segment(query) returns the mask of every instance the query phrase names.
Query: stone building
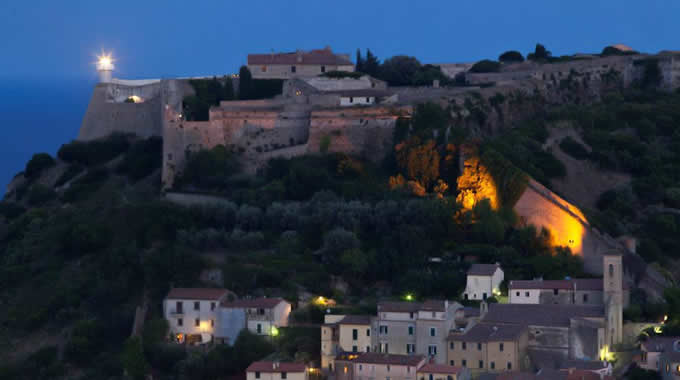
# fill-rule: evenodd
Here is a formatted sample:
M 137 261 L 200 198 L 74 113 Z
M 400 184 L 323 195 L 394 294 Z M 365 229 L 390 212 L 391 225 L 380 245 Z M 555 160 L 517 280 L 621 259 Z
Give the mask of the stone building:
M 416 380 L 417 376 L 417 370 L 427 363 L 426 357 L 419 355 L 406 355 L 375 353 L 363 353 L 355 354 L 348 353 L 337 356 L 335 360 L 336 364 L 334 373 L 336 380 L 375 380 L 379 379 L 400 380 Z
M 334 361 L 336 356 L 344 352 L 354 353 L 371 352 L 371 348 L 374 344 L 373 339 L 374 334 L 373 317 L 365 315 L 325 315 L 325 322 L 321 328 L 321 366 L 324 370 L 333 371 Z
M 448 338 L 448 365 L 462 366 L 470 369 L 473 373 L 513 371 L 528 368 L 528 358 L 527 354 L 528 344 L 528 329 L 526 325 L 520 324 L 498 324 L 481 322 L 463 333 L 452 332 Z
M 428 363 L 417 369 L 417 380 L 469 380 L 471 377 L 470 372 L 467 368 L 460 366 L 456 366 Z
M 639 363 L 640 367 L 649 370 L 658 371 L 661 376 L 664 380 L 675 380 L 680 379 L 680 337 L 653 337 L 642 343 L 640 347 L 642 352 L 641 358 Z
M 208 288 L 172 288 L 162 303 L 164 316 L 168 322 L 170 331 L 178 343 L 207 343 L 213 340 L 217 324 L 218 308 L 221 302 L 226 301 L 231 297 L 235 297 L 234 293 L 226 289 Z
M 465 300 L 484 300 L 498 293 L 500 285 L 504 278 L 504 273 L 499 264 L 472 264 L 467 273 L 467 284 L 463 296 Z
M 246 328 L 253 333 L 260 335 L 269 336 L 278 334 L 278 327 L 284 327 L 288 325 L 288 318 L 291 311 L 291 304 L 281 298 L 258 298 L 254 299 L 244 299 L 221 303 L 220 308 L 224 309 L 241 310 L 244 312 L 246 319 Z
M 257 79 L 286 79 L 294 77 L 310 77 L 317 76 L 324 73 L 334 71 L 343 71 L 352 72 L 356 69 L 354 65 L 350 60 L 348 54 L 337 54 L 332 52 L 331 48 L 327 46 L 326 48 L 308 51 L 298 50 L 294 52 L 262 54 L 249 54 L 247 58 L 247 65 L 253 77 Z
M 304 363 L 279 362 L 275 361 L 258 361 L 250 364 L 246 371 L 246 380 L 308 380 L 308 370 Z
M 544 280 L 540 279 L 527 281 L 517 280 L 510 281 L 508 285 L 509 303 L 540 304 L 566 304 L 589 305 L 604 305 L 604 284 L 603 279 L 576 279 L 554 280 Z M 624 282 L 623 295 L 623 299 L 624 309 L 629 304 L 629 290 Z

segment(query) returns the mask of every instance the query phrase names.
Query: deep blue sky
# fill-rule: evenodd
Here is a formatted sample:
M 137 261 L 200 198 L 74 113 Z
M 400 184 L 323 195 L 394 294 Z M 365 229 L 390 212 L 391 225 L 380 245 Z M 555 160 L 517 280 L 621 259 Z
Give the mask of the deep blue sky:
M 471 61 L 494 57 L 511 48 L 527 53 L 539 41 L 556 55 L 578 52 L 597 52 L 610 43 L 624 43 L 645 52 L 680 48 L 678 25 L 680 18 L 680 0 L 536 0 L 494 1 L 420 0 L 321 1 L 269 0 L 252 1 L 150 0 L 81 1 L 71 0 L 0 0 L 0 111 L 3 116 L 0 137 L 0 186 L 4 186 L 14 173 L 22 168 L 30 154 L 40 151 L 55 152 L 59 145 L 75 137 L 95 79 L 94 56 L 102 50 L 112 51 L 116 59 L 116 78 L 135 78 L 221 74 L 237 71 L 248 53 L 315 48 L 330 45 L 335 51 L 353 53 L 358 47 L 369 48 L 381 58 L 399 54 L 415 55 L 423 62 Z

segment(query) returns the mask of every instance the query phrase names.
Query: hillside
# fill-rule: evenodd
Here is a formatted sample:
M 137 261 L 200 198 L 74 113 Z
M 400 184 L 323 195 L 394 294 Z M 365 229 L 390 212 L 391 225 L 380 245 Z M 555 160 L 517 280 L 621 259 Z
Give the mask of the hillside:
M 65 144 L 56 158 L 36 154 L 14 181 L 0 206 L 0 326 L 0 378 L 120 378 L 124 368 L 153 368 L 161 378 L 223 378 L 240 373 L 249 362 L 274 352 L 285 357 L 319 357 L 319 337 L 302 328 L 283 331 L 281 341 L 274 346 L 245 334 L 234 348 L 221 348 L 208 353 L 183 351 L 165 344 L 160 302 L 171 286 L 225 286 L 241 296 L 253 295 L 283 296 L 295 305 L 311 296 L 332 297 L 348 312 L 373 310 L 377 297 L 460 298 L 468 262 L 501 262 L 507 278 L 530 279 L 539 276 L 549 279 L 584 276 L 582 260 L 566 247 L 552 245 L 549 232 L 522 223 L 512 208 L 524 180 L 530 176 L 583 208 L 591 224 L 613 236 L 632 235 L 639 239 L 638 253 L 648 262 L 676 271 L 680 223 L 680 95 L 634 91 L 616 94 L 595 105 L 544 109 L 521 126 L 484 137 L 467 135 L 449 110 L 430 103 L 418 106 L 410 122 L 403 120 L 395 132 L 395 149 L 382 163 L 373 163 L 340 152 L 273 160 L 255 177 L 242 174 L 237 154 L 219 147 L 189 155 L 185 173 L 176 183 L 175 191 L 225 196 L 219 206 L 185 206 L 167 201 L 160 190 L 161 140 L 116 134 L 104 139 Z M 474 202 L 470 207 L 457 201 L 461 176 L 459 153 L 466 146 L 474 146 L 480 154 L 482 165 L 497 185 L 498 200 Z M 669 327 L 677 324 L 678 304 L 674 291 L 667 292 L 669 304 L 648 302 L 644 292 L 635 291 L 628 319 L 656 319 L 670 311 Z M 319 323 L 324 310 L 301 302 L 292 317 L 295 323 Z M 136 308 L 147 305 L 143 344 L 130 337 Z M 204 270 L 221 270 L 223 283 L 205 282 Z

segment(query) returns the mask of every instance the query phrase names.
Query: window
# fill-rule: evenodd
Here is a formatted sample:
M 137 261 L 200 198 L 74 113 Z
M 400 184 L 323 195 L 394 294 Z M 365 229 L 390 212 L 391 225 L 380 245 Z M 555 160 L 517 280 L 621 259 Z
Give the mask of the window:
M 265 310 L 263 308 L 259 308 L 261 309 L 258 309 L 258 313 L 259 315 L 263 315 L 265 314 Z
M 255 372 L 255 378 L 258 379 L 260 378 L 260 372 Z
M 211 302 L 211 311 L 214 311 L 216 306 L 215 302 Z
M 381 325 L 379 328 L 380 334 L 383 335 L 387 335 L 388 333 L 388 326 L 384 325 Z
M 358 348 L 357 346 L 353 346 L 352 348 L 352 352 L 358 352 Z
M 453 350 L 454 350 L 454 342 L 450 342 L 450 349 Z
M 432 312 L 432 318 L 435 318 L 436 316 L 436 312 Z
M 386 343 L 381 343 L 380 346 L 380 352 L 383 353 L 388 353 L 388 344 Z
M 370 333 L 370 328 L 366 329 L 366 336 L 369 336 L 369 338 L 371 334 Z
M 587 294 L 583 294 L 583 303 L 588 303 L 588 294 L 586 293 Z
M 455 366 L 455 361 L 454 360 L 450 360 L 450 366 Z
M 281 372 L 281 379 L 287 379 L 287 373 L 285 372 Z
M 414 313 L 412 312 L 410 312 L 410 319 L 414 319 Z
M 388 373 L 390 370 L 390 365 L 388 365 L 386 367 Z
M 502 343 L 499 343 L 499 351 L 502 352 L 504 351 L 504 343 L 500 342 Z
M 366 351 L 364 352 L 370 352 L 370 346 L 366 346 Z
M 429 380 L 433 380 L 433 374 L 429 374 Z
M 349 103 L 353 103 L 353 99 L 354 101 L 353 97 L 350 97 L 349 99 Z
M 558 289 L 554 289 L 553 291 L 554 295 L 558 295 Z
M 490 369 L 495 369 L 495 362 L 490 362 Z
M 478 351 L 481 351 L 482 349 L 482 344 L 480 343 L 477 344 Z
M 296 66 L 291 66 L 291 71 L 292 73 L 296 73 Z
M 194 310 L 200 310 L 200 302 L 196 301 L 195 303 L 194 301 Z
M 487 294 L 485 291 L 483 294 L 483 300 L 486 300 L 487 298 Z
M 196 318 L 195 321 L 195 325 L 196 327 L 200 326 L 200 319 Z
M 183 302 L 179 301 L 177 302 L 176 303 L 176 312 L 181 314 L 182 312 L 183 314 Z
M 358 331 L 357 329 L 353 329 L 352 332 L 352 338 L 353 340 L 357 340 L 358 338 Z
M 360 372 L 362 370 L 362 366 L 360 363 L 359 368 Z
M 437 346 L 435 345 L 429 345 L 428 348 L 428 355 L 432 356 L 436 356 L 437 354 Z
M 262 333 L 262 328 L 261 324 L 258 323 L 256 327 L 256 330 L 258 334 Z
M 507 362 L 507 369 L 510 370 L 512 369 L 512 364 L 511 362 Z
M 430 335 L 431 337 L 435 337 L 436 335 L 436 328 L 432 327 L 430 329 Z
M 525 296 L 528 297 L 530 296 L 530 294 L 527 290 L 527 292 L 525 292 Z
M 465 294 L 464 295 L 464 299 L 467 300 L 469 299 L 469 297 L 467 293 Z
M 612 277 L 613 277 L 614 273 L 614 269 L 613 264 L 609 264 L 609 276 Z
M 406 344 L 406 350 L 407 354 L 414 353 L 415 351 L 415 344 Z
M 483 360 L 479 360 L 479 367 L 480 369 L 484 368 L 484 364 Z
M 261 72 L 266 72 L 267 70 L 267 66 L 261 66 Z
M 462 350 L 466 350 L 466 342 L 462 342 Z
M 326 72 L 326 70 L 325 66 L 321 66 L 321 72 L 324 73 Z
M 177 320 L 177 325 L 179 326 L 183 326 L 183 320 L 184 319 L 180 318 L 178 319 Z
M 516 293 L 517 298 L 518 297 L 520 296 L 520 292 L 518 290 Z
M 465 359 L 463 359 L 462 362 L 462 366 L 465 367 L 466 367 L 467 363 Z
M 414 326 L 408 326 L 408 335 L 414 335 Z
M 366 103 L 370 103 L 370 97 L 366 97 Z
M 343 372 L 346 374 L 348 371 L 348 367 L 346 366 L 344 366 Z

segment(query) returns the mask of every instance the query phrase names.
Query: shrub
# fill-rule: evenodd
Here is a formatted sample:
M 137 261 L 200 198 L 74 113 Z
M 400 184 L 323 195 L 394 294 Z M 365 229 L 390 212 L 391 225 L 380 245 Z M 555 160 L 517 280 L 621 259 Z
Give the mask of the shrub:
M 587 149 L 581 144 L 568 135 L 561 141 L 559 145 L 562 150 L 566 153 L 577 159 L 582 160 L 587 159 L 589 156 Z
M 56 188 L 62 186 L 68 182 L 79 174 L 84 170 L 84 167 L 78 164 L 72 164 L 67 167 L 66 171 L 58 178 L 55 184 Z
M 32 206 L 37 206 L 56 198 L 56 194 L 54 190 L 50 188 L 40 184 L 34 184 L 30 189 L 28 193 L 28 197 L 27 202 Z
M 152 137 L 145 140 L 135 142 L 131 147 L 121 162 L 116 169 L 118 173 L 127 175 L 132 180 L 139 180 L 149 175 L 155 170 L 161 167 L 162 163 L 162 139 L 159 137 Z
M 511 50 L 512 51 L 507 51 L 499 56 L 498 60 L 501 62 L 506 63 L 516 63 L 525 61 L 523 56 L 520 52 Z
M 87 166 L 101 164 L 107 162 L 121 154 L 127 151 L 130 145 L 128 136 L 123 134 L 115 133 L 108 137 L 101 139 L 86 142 L 80 141 L 74 141 L 68 144 L 62 145 L 58 152 L 58 157 L 64 161 L 71 163 L 78 163 Z
M 19 216 L 25 212 L 26 208 L 14 202 L 0 201 L 0 215 L 1 215 L 8 219 L 13 219 Z
M 39 154 L 34 154 L 27 164 L 25 169 L 24 174 L 26 178 L 33 178 L 38 176 L 42 171 L 55 165 L 56 163 L 54 159 L 49 154 L 45 153 L 37 153 Z
M 325 135 L 321 137 L 319 149 L 321 153 L 327 153 L 331 144 L 331 138 L 329 135 Z
M 225 186 L 229 177 L 237 173 L 239 169 L 239 165 L 233 154 L 222 145 L 219 145 L 209 150 L 203 150 L 196 152 L 187 152 L 187 162 L 183 172 L 176 182 L 178 186 L 187 185 L 192 185 L 201 188 L 220 188 Z
M 399 55 L 385 60 L 382 65 L 379 72 L 380 73 L 379 78 L 386 81 L 391 86 L 405 86 L 412 85 L 414 80 L 415 75 L 421 67 L 420 62 L 414 57 Z
M 535 51 L 532 53 L 528 54 L 527 58 L 528 60 L 539 61 L 546 61 L 550 59 L 551 57 L 551 52 L 546 49 L 544 45 L 537 43 L 535 47 Z
M 500 63 L 495 61 L 489 60 L 483 60 L 476 63 L 471 67 L 469 71 L 473 73 L 484 73 L 499 72 L 501 67 Z

